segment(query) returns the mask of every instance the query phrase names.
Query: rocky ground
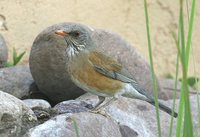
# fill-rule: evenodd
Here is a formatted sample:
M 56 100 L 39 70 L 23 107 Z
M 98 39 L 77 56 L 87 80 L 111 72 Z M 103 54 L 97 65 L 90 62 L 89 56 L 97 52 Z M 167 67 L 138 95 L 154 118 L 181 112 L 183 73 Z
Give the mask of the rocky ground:
M 95 113 L 90 111 L 98 102 L 98 97 L 85 92 L 74 85 L 68 75 L 66 69 L 62 46 L 56 46 L 64 44 L 62 40 L 55 37 L 53 30 L 61 28 L 67 24 L 60 24 L 51 27 L 40 33 L 35 40 L 31 50 L 30 61 L 30 65 L 19 65 L 12 67 L 4 67 L 7 60 L 7 50 L 5 42 L 0 35 L 0 67 L 1 65 L 0 74 L 0 137 L 42 137 L 46 136 L 51 137 L 61 137 L 65 136 L 72 137 L 76 137 L 75 125 L 76 124 L 81 137 L 153 137 L 157 136 L 157 128 L 155 107 L 143 101 L 121 97 L 104 108 L 101 108 L 99 113 Z M 152 90 L 149 65 L 133 47 L 125 41 L 117 34 L 103 30 L 95 29 L 90 29 L 92 37 L 97 44 L 99 49 L 103 50 L 108 54 L 112 56 L 122 64 L 139 83 L 145 89 L 152 95 Z M 168 106 L 172 106 L 172 100 L 174 85 L 174 80 L 166 79 L 158 79 L 159 99 Z M 195 91 L 196 90 L 190 89 L 190 96 L 192 112 L 194 123 L 194 128 L 197 129 L 198 112 Z M 160 110 L 162 136 L 168 136 L 171 116 Z M 177 98 L 179 98 L 180 92 L 180 82 L 177 93 Z M 179 99 L 176 99 L 176 112 L 178 107 Z M 174 130 L 176 125 L 176 118 L 174 121 Z

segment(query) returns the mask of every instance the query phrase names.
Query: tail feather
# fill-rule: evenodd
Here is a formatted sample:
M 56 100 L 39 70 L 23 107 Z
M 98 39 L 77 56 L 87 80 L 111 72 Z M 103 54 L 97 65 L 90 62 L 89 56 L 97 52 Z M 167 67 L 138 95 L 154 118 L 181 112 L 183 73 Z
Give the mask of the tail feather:
M 132 87 L 134 87 L 134 89 L 138 91 L 140 94 L 146 97 L 146 99 L 145 99 L 138 97 L 140 98 L 136 97 L 137 98 L 143 100 L 144 100 L 155 106 L 155 101 L 153 97 L 149 95 L 148 94 L 146 91 L 137 84 L 133 83 L 131 83 Z M 164 111 L 170 115 L 172 115 L 176 118 L 178 115 L 178 113 L 177 113 L 173 111 L 172 112 L 172 109 L 163 104 L 159 101 L 158 104 L 159 102 L 159 108 Z M 133 95 L 135 95 L 134 93 Z M 173 115 L 172 113 L 173 112 Z
M 159 108 L 170 115 L 171 115 L 176 118 L 178 115 L 179 114 L 175 112 L 170 108 L 160 102 L 158 102 L 159 106 Z M 149 103 L 155 106 L 155 101 L 148 101 Z

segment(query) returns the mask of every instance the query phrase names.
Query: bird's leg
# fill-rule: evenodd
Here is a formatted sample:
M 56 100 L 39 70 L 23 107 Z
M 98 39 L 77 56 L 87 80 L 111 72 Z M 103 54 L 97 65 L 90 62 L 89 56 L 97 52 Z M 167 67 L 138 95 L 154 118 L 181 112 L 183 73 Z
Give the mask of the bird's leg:
M 107 106 L 114 101 L 118 99 L 116 97 L 112 97 L 111 99 L 106 102 L 106 103 L 101 106 L 100 106 L 97 108 L 95 109 L 98 110 L 102 108 Z
M 106 97 L 99 96 L 99 102 L 97 104 L 90 112 L 97 114 L 100 114 L 106 117 L 111 117 L 108 115 L 104 112 L 104 113 L 99 110 L 103 107 L 105 107 L 109 105 L 109 104 L 117 99 L 116 97 L 113 97 L 104 104 L 101 106 L 100 105 L 104 102 L 105 98 Z
M 101 96 L 98 96 L 99 100 L 98 102 L 92 110 L 98 110 L 99 106 L 105 101 L 105 97 Z
M 98 95 L 99 101 L 98 102 L 93 109 L 89 111 L 89 112 L 97 114 L 100 114 L 106 117 L 107 117 L 107 115 L 100 112 L 99 109 L 100 107 L 99 106 L 105 101 L 105 97 L 99 96 Z

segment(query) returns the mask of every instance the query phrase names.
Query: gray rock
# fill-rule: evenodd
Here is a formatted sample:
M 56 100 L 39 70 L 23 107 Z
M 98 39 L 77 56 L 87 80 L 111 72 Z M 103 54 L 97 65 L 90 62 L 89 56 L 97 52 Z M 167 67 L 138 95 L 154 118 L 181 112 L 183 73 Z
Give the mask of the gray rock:
M 33 82 L 30 87 L 29 97 L 27 98 L 32 99 L 39 99 L 48 100 L 46 101 L 50 102 L 47 96 L 45 95 L 41 92 L 39 90 L 35 82 Z
M 90 93 L 84 93 L 86 94 L 79 96 L 81 97 L 76 98 L 77 101 L 82 101 L 87 102 L 85 103 L 92 105 L 90 106 L 95 107 L 99 101 L 99 100 L 98 96 Z
M 120 126 L 120 131 L 123 137 L 132 137 L 136 136 L 140 137 L 144 137 L 148 136 L 153 137 L 157 136 L 156 118 L 155 107 L 148 103 L 147 102 L 135 99 L 132 99 L 121 97 L 119 99 L 109 104 L 108 106 L 101 109 L 100 113 L 103 113 L 109 116 L 118 122 Z M 162 129 L 165 131 L 162 131 L 163 136 L 168 136 L 169 129 L 169 125 L 171 116 L 166 113 L 160 110 L 161 118 L 162 123 L 161 121 Z M 94 95 L 88 93 L 83 95 L 76 99 L 79 100 L 84 101 L 95 106 L 98 101 L 98 97 Z M 169 106 L 171 105 L 171 102 L 166 102 L 162 101 Z
M 16 97 L 21 99 L 27 97 L 29 95 L 29 91 L 30 87 L 33 82 L 33 78 L 32 77 L 28 66 L 23 66 L 17 65 L 17 66 L 6 68 L 4 68 L 0 69 L 0 89 Z
M 50 104 L 46 100 L 38 99 L 26 99 L 22 101 L 26 104 L 24 105 L 26 105 L 30 108 L 32 109 L 38 120 L 38 124 L 43 123 L 43 122 L 48 120 L 51 117 L 56 116 L 54 115 L 59 114 L 54 110 L 52 109 Z
M 28 106 L 28 107 L 32 109 L 36 108 L 47 109 L 51 108 L 51 106 L 47 101 L 40 99 L 26 99 L 22 101 Z
M 82 101 L 87 103 L 89 107 L 90 105 L 90 108 L 94 108 L 97 104 L 99 101 L 99 100 L 98 96 L 90 93 L 84 93 L 86 94 L 82 95 L 76 99 L 78 101 Z M 111 97 L 106 97 L 104 103 L 103 101 L 102 106 L 103 104 L 113 98 Z
M 193 123 L 194 127 L 193 125 L 194 131 L 194 133 L 198 133 L 195 131 L 198 131 L 199 133 L 200 129 L 199 125 L 198 121 L 199 123 L 198 119 L 199 121 L 199 116 L 200 112 L 199 114 L 198 104 L 199 102 L 197 100 L 197 95 L 194 95 L 190 97 L 190 100 L 191 110 Z M 179 99 L 176 103 L 177 104 L 179 103 Z M 200 99 L 199 96 L 198 98 Z M 179 105 L 175 105 L 177 106 Z
M 157 135 L 157 125 L 155 107 L 148 103 L 140 100 L 134 99 L 130 99 L 122 97 L 120 97 L 120 98 L 104 108 L 102 108 L 100 112 L 103 113 L 103 112 L 110 116 L 110 117 L 116 121 L 121 125 L 123 125 L 123 127 L 121 127 L 121 131 L 122 135 L 126 137 L 126 136 L 130 135 L 132 137 L 132 136 L 145 137 L 156 137 Z M 171 116 L 166 113 L 162 111 L 160 111 L 160 117 L 162 133 L 162 136 L 168 136 L 169 130 L 170 120 Z M 176 121 L 176 119 L 173 120 Z
M 6 93 L 2 91 L 0 91 L 0 137 L 21 137 L 23 133 L 24 134 L 26 130 L 34 126 L 37 119 L 34 114 L 32 110 L 27 107 L 22 101 L 18 99 L 13 96 Z
M 125 125 L 120 125 L 120 131 L 122 135 L 122 137 L 137 137 L 138 136 L 137 132 L 136 132 L 127 126 Z
M 65 42 L 62 37 L 56 36 L 54 32 L 58 29 L 61 29 L 67 25 L 67 23 L 63 23 L 54 25 L 46 29 L 38 35 L 33 44 L 30 55 L 30 60 L 29 58 L 31 72 L 36 83 L 39 89 L 51 99 L 55 104 L 62 101 L 69 99 L 73 99 L 79 96 L 85 92 L 77 87 L 73 84 L 67 71 L 67 66 L 68 64 L 65 55 Z M 85 26 L 90 33 L 96 44 L 99 49 L 112 56 L 117 60 L 122 63 L 123 66 L 129 70 L 129 71 L 144 88 L 150 93 L 152 93 L 152 90 L 149 66 L 147 62 L 144 59 L 134 48 L 134 47 L 129 44 L 125 41 L 117 34 L 102 30 L 96 29 L 94 30 Z
M 8 55 L 8 51 L 5 40 L 4 39 L 2 35 L 0 33 L 0 68 L 5 66 L 6 61 L 7 63 Z
M 83 112 L 81 113 L 74 114 L 72 115 L 68 114 L 64 114 L 57 116 L 46 122 L 29 130 L 25 137 L 46 137 L 44 136 L 53 137 L 75 137 L 78 135 L 76 135 L 74 123 L 78 124 L 77 125 L 78 130 L 80 134 L 80 137 L 121 137 L 121 135 L 117 123 L 112 121 L 111 119 L 98 114 L 88 113 Z
M 55 107 L 54 105 L 54 109 L 60 114 L 67 113 L 75 113 L 87 111 L 92 108 L 94 107 L 92 105 L 85 102 L 86 101 L 72 100 L 67 100 L 69 101 L 65 101 L 58 103 Z
M 105 114 L 109 116 L 113 119 L 118 122 L 120 127 L 120 131 L 123 137 L 135 137 L 133 136 L 144 137 L 148 136 L 151 137 L 156 137 L 157 135 L 157 125 L 155 107 L 146 102 L 135 99 L 130 99 L 122 97 L 119 98 L 119 99 L 111 103 L 107 106 L 101 109 L 99 113 Z M 200 130 L 198 126 L 198 110 L 197 95 L 191 95 L 190 100 L 192 115 L 194 131 L 196 132 L 196 130 Z M 161 124 L 162 136 L 168 136 L 169 132 L 169 128 L 171 117 L 171 116 L 166 113 L 162 111 L 160 111 L 160 118 Z M 95 106 L 98 101 L 98 100 L 97 96 L 93 95 L 87 93 L 76 99 L 79 100 L 84 101 Z M 165 101 L 159 100 L 161 101 L 166 105 L 172 108 L 172 100 Z M 173 125 L 173 136 L 175 136 L 176 122 L 177 119 L 175 117 Z M 179 99 L 177 99 L 175 103 L 176 105 L 175 111 L 177 112 L 179 104 Z
M 159 79 L 160 87 L 160 91 L 161 89 L 162 93 L 165 93 L 166 97 L 161 99 L 166 100 L 173 99 L 175 86 L 175 80 L 173 79 Z M 178 81 L 177 86 L 176 98 L 180 98 L 181 84 L 182 83 Z M 190 93 L 191 94 L 195 94 L 198 92 L 193 89 L 194 88 L 189 87 Z

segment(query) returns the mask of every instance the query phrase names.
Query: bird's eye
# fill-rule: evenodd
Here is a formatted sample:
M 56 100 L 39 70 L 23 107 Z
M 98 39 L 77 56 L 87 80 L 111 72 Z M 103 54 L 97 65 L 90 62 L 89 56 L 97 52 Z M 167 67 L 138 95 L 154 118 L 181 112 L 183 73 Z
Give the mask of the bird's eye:
M 76 31 L 74 33 L 75 38 L 76 36 L 77 38 L 80 34 L 80 32 Z

